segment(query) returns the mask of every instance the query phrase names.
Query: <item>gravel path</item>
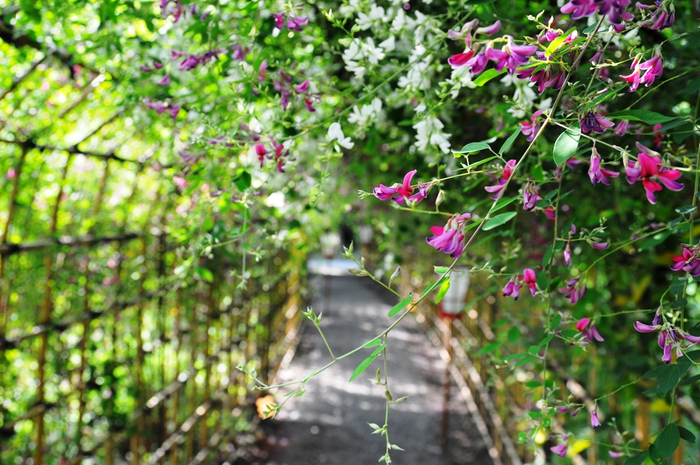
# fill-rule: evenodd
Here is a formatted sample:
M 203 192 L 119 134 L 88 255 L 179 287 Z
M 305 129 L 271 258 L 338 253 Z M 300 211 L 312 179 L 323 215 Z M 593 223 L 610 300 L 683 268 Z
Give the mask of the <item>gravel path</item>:
M 372 385 L 369 380 L 380 366 L 381 356 L 352 383 L 348 381 L 356 366 L 371 353 L 366 349 L 333 366 L 307 384 L 305 394 L 288 402 L 276 419 L 263 422 L 269 432 L 268 443 L 273 446 L 266 461 L 259 462 L 269 465 L 295 465 L 328 464 L 356 465 L 375 464 L 384 453 L 385 441 L 380 435 L 373 435 L 368 423 L 384 424 L 385 407 L 383 387 Z M 390 387 L 394 398 L 410 396 L 406 402 L 390 406 L 389 429 L 391 441 L 406 450 L 391 452 L 392 463 L 400 465 L 421 465 L 492 464 L 487 451 L 457 391 L 453 385 L 448 446 L 444 453 L 440 445 L 442 414 L 442 383 L 445 367 L 437 351 L 414 320 L 408 318 L 389 335 L 388 367 Z M 332 349 L 337 356 L 376 336 L 391 323 L 386 315 L 397 299 L 365 279 L 350 276 L 316 277 L 314 284 L 317 296 L 331 289 L 328 309 L 324 299 L 315 299 L 314 311 L 324 310 L 321 326 Z M 279 382 L 298 379 L 330 361 L 330 356 L 313 325 L 307 324 L 299 347 L 291 365 L 280 373 Z M 282 401 L 282 393 L 276 393 L 277 401 Z

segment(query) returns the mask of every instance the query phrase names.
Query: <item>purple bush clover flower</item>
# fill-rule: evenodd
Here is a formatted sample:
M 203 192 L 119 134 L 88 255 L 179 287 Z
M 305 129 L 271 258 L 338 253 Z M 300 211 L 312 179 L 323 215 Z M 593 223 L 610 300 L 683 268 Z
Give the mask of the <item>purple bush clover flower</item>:
M 593 324 L 590 324 L 591 320 L 588 318 L 582 318 L 577 322 L 575 326 L 578 331 L 581 332 L 585 340 L 586 344 L 595 342 L 594 340 L 601 342 L 605 341 Z
M 485 187 L 486 191 L 494 194 L 492 197 L 494 200 L 499 198 L 502 194 L 503 188 L 512 175 L 514 169 L 517 163 L 516 159 L 510 159 L 505 165 L 501 179 L 499 179 L 497 185 L 489 186 Z
M 504 297 L 513 297 L 516 302 L 519 297 L 520 285 L 519 275 L 515 274 L 511 279 L 504 287 L 502 290 Z
M 632 63 L 631 68 L 632 72 L 628 75 L 620 75 L 620 77 L 628 83 L 632 84 L 629 89 L 630 93 L 636 91 L 639 85 L 643 84 L 647 87 L 653 84 L 656 78 L 661 76 L 663 73 L 663 60 L 661 55 L 656 55 L 650 59 L 641 63 L 642 55 L 638 54 Z
M 585 284 L 585 279 L 581 281 L 581 277 L 578 277 L 571 280 L 566 281 L 566 287 L 559 289 L 559 293 L 566 294 L 567 299 L 572 303 L 570 304 L 575 304 L 585 295 L 587 288 Z
M 433 226 L 430 230 L 434 237 L 426 238 L 426 242 L 433 247 L 442 252 L 450 254 L 450 257 L 455 259 L 460 257 L 464 249 L 464 226 L 466 222 L 471 216 L 468 212 L 463 214 L 450 218 L 444 227 L 438 226 Z
M 590 416 L 591 422 L 591 428 L 595 428 L 602 425 L 601 424 L 598 418 L 597 413 L 597 405 L 591 412 Z
M 590 161 L 589 176 L 592 183 L 594 185 L 598 182 L 607 185 L 611 184 L 609 178 L 615 178 L 619 176 L 619 173 L 603 168 L 602 167 L 601 158 L 594 146 L 593 148 Z
M 636 2 L 636 7 L 642 10 L 648 10 L 655 7 L 655 9 L 648 21 L 646 21 L 643 25 L 649 27 L 653 30 L 662 30 L 671 27 L 675 22 L 675 9 L 672 3 L 661 2 L 657 1 L 654 5 L 647 5 L 640 2 Z
M 681 175 L 680 171 L 668 168 L 662 166 L 662 161 L 659 154 L 644 146 L 637 142 L 636 144 L 640 152 L 636 163 L 630 161 L 626 169 L 627 180 L 631 184 L 641 179 L 646 192 L 647 199 L 652 204 L 656 204 L 654 193 L 662 190 L 661 184 L 673 191 L 679 191 L 683 189 L 684 185 L 676 181 Z
M 539 111 L 534 112 L 529 123 L 525 121 L 520 123 L 521 127 L 521 132 L 528 136 L 526 141 L 532 141 L 538 133 L 539 129 L 538 121 L 538 117 L 544 113 L 542 110 L 537 110 Z
M 534 270 L 529 268 L 523 269 L 523 279 L 524 283 L 528 285 L 530 292 L 533 297 L 536 295 L 537 288 L 536 287 L 536 274 Z
M 608 119 L 596 112 L 589 111 L 580 119 L 581 127 L 581 132 L 585 134 L 592 132 L 599 134 L 602 134 L 605 130 L 613 128 L 615 125 L 612 121 Z
M 684 345 L 700 344 L 700 337 L 691 335 L 663 320 L 661 313 L 663 309 L 659 308 L 656 313 L 651 325 L 645 324 L 639 321 L 635 321 L 634 327 L 638 332 L 643 333 L 659 332 L 658 339 L 658 344 L 663 350 L 662 360 L 668 365 L 672 360 L 673 348 L 675 347 L 677 351 L 677 356 L 680 357 L 684 354 L 681 349 L 681 341 L 686 341 Z
M 517 67 L 528 62 L 530 56 L 534 54 L 537 50 L 537 46 L 533 45 L 515 45 L 513 38 L 510 36 L 504 36 L 507 40 L 507 42 L 500 51 L 492 48 L 487 48 L 485 55 L 488 59 L 496 62 L 495 69 L 500 72 L 506 67 L 509 74 L 513 75 Z
M 388 200 L 393 200 L 398 204 L 405 202 L 403 201 L 413 202 L 417 204 L 427 197 L 427 195 L 432 183 L 423 184 L 419 184 L 417 193 L 413 193 L 414 189 L 411 185 L 411 180 L 417 172 L 417 170 L 412 170 L 405 174 L 402 184 L 395 183 L 390 187 L 381 184 L 373 190 L 373 194 L 379 199 L 383 201 Z
M 700 244 L 693 247 L 688 244 L 682 244 L 683 252 L 682 250 L 682 255 L 673 257 L 672 259 L 675 263 L 669 267 L 674 271 L 678 271 L 682 270 L 688 272 L 694 277 L 700 276 Z
M 551 447 L 550 450 L 558 456 L 563 458 L 564 456 L 565 458 L 568 450 L 568 443 L 564 443 L 559 445 Z

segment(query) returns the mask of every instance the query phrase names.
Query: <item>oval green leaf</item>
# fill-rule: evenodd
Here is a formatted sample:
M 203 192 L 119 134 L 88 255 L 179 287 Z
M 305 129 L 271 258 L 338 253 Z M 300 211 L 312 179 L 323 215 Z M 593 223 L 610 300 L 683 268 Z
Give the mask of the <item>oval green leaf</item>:
M 399 313 L 403 308 L 411 302 L 413 296 L 412 293 L 411 294 L 393 307 L 389 312 L 387 316 L 392 317 Z
M 560 165 L 564 163 L 575 154 L 579 144 L 580 134 L 580 126 L 575 125 L 561 134 L 555 142 L 553 152 L 553 157 L 556 164 Z
M 488 220 L 484 225 L 482 229 L 486 231 L 493 229 L 504 224 L 509 221 L 516 216 L 517 212 L 508 212 L 506 213 L 500 214 Z

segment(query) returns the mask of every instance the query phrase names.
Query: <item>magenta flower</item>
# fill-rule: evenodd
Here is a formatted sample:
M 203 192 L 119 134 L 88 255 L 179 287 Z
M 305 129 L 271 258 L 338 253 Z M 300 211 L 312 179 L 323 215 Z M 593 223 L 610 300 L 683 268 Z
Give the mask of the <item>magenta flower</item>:
M 611 450 L 612 451 L 608 451 L 608 454 L 611 458 L 616 459 L 623 457 L 621 456 L 623 455 L 619 452 L 618 452 Z
M 536 135 L 539 129 L 537 122 L 538 117 L 543 114 L 543 110 L 538 110 L 532 115 L 530 123 L 526 122 L 521 122 L 521 132 L 528 136 L 526 141 L 532 141 Z
M 675 181 L 682 175 L 678 170 L 670 169 L 662 166 L 662 161 L 658 153 L 651 150 L 637 142 L 636 144 L 640 151 L 636 164 L 630 161 L 626 170 L 627 180 L 631 184 L 641 179 L 646 192 L 646 197 L 650 203 L 656 204 L 654 193 L 662 190 L 661 183 L 667 188 L 673 191 L 679 191 L 683 189 L 684 185 Z
M 484 187 L 486 191 L 495 194 L 491 197 L 494 199 L 498 199 L 502 194 L 502 190 L 507 182 L 510 178 L 517 163 L 518 162 L 514 159 L 507 161 L 503 171 L 502 178 L 498 180 L 498 184 L 496 185 Z
M 539 189 L 537 185 L 531 183 L 527 183 L 523 190 L 523 209 L 526 211 L 531 211 L 535 209 L 537 201 L 543 199 L 538 195 Z
M 287 19 L 287 26 L 288 30 L 301 32 L 303 26 L 308 25 L 308 18 L 304 16 L 296 16 L 298 17 L 291 18 L 291 17 Z
M 675 263 L 669 267 L 674 271 L 678 271 L 682 270 L 688 272 L 694 277 L 700 276 L 700 246 L 691 247 L 689 244 L 682 244 L 683 252 L 682 250 L 682 255 L 673 257 L 672 259 Z
M 463 53 L 461 53 L 451 56 L 448 60 L 449 64 L 454 67 L 459 67 L 465 65 L 471 59 L 474 54 L 474 50 L 468 50 Z
M 276 28 L 281 30 L 283 28 L 284 24 L 284 13 L 275 13 L 273 14 Z
M 567 266 L 570 266 L 571 262 L 571 253 L 570 244 L 567 240 L 564 251 L 563 253 L 565 262 Z
M 465 65 L 469 68 L 470 73 L 473 75 L 477 75 L 484 71 L 488 63 L 488 59 L 486 55 L 482 54 L 476 54 L 471 58 L 467 61 Z
M 501 26 L 501 22 L 502 21 L 498 20 L 489 26 L 481 27 L 476 29 L 476 34 L 492 35 L 498 33 L 500 30 Z
M 472 216 L 468 213 L 450 218 L 444 227 L 434 226 L 430 230 L 434 236 L 426 239 L 427 243 L 442 252 L 450 254 L 451 258 L 456 258 L 460 257 L 464 249 L 464 235 L 463 231 L 466 220 Z
M 620 120 L 614 130 L 615 134 L 619 136 L 622 136 L 628 132 L 632 127 L 632 125 L 630 125 L 628 120 Z
M 427 195 L 432 183 L 424 184 L 426 185 L 419 184 L 417 193 L 413 193 L 414 190 L 411 186 L 411 180 L 417 172 L 417 170 L 412 170 L 405 175 L 402 184 L 396 183 L 390 187 L 381 184 L 373 190 L 373 195 L 383 201 L 392 199 L 398 204 L 400 204 L 407 200 L 416 204 L 420 203 Z
M 557 455 L 562 458 L 566 456 L 568 448 L 568 444 L 564 443 L 557 446 L 551 447 L 550 450 Z
M 582 318 L 577 322 L 575 326 L 578 331 L 582 333 L 586 344 L 594 342 L 594 340 L 601 342 L 605 341 L 593 324 L 589 326 L 590 320 L 589 318 Z
M 299 93 L 306 93 L 308 92 L 310 83 L 308 79 L 306 80 L 300 84 L 294 86 L 294 89 Z
M 592 411 L 591 412 L 591 427 L 594 428 L 595 428 L 602 425 L 601 424 L 598 418 L 596 410 Z
M 649 20 L 644 23 L 644 25 L 649 27 L 654 30 L 662 30 L 672 26 L 675 22 L 675 10 L 672 3 L 669 4 L 657 2 L 653 5 L 647 5 L 637 2 L 636 7 L 643 10 L 647 10 L 656 7 Z M 669 9 L 666 10 L 667 5 Z
M 607 185 L 611 184 L 609 178 L 615 178 L 619 176 L 619 173 L 601 167 L 601 158 L 598 154 L 595 148 L 593 148 L 591 156 L 590 167 L 589 172 L 589 176 L 593 185 L 597 182 Z
M 255 146 L 255 150 L 258 157 L 260 163 L 260 167 L 262 168 L 264 163 L 264 158 L 267 153 L 267 151 L 264 144 L 259 144 Z
M 619 75 L 627 82 L 632 84 L 629 89 L 630 92 L 634 92 L 638 88 L 639 84 L 645 84 L 647 87 L 653 84 L 654 80 L 663 74 L 663 61 L 660 55 L 656 55 L 650 59 L 642 63 L 640 63 L 642 56 L 640 53 L 634 60 L 631 66 L 632 72 L 628 75 Z
M 165 74 L 158 82 L 158 84 L 162 86 L 167 87 L 170 85 L 171 79 L 169 74 Z
M 530 290 L 532 296 L 534 297 L 536 293 L 536 274 L 534 270 L 527 268 L 523 272 L 523 277 L 524 277 L 523 281 L 527 284 Z
M 519 296 L 520 287 L 520 283 L 517 275 L 515 275 L 515 280 L 511 279 L 504 287 L 502 290 L 504 297 L 513 297 L 516 302 Z
M 590 318 L 582 318 L 577 322 L 575 326 L 578 331 L 580 332 L 584 332 L 590 322 Z
M 599 114 L 595 112 L 589 112 L 584 116 L 580 119 L 581 127 L 581 132 L 585 134 L 592 132 L 590 131 L 600 134 L 604 132 L 608 129 L 613 128 L 615 124 L 610 120 Z
M 631 0 L 571 0 L 561 8 L 561 12 L 565 14 L 571 14 L 571 19 L 577 19 L 590 16 L 598 12 L 602 16 L 607 15 L 616 32 L 621 32 L 625 28 L 622 21 L 630 21 L 634 19 L 634 15 L 626 10 L 625 7 L 630 6 Z
M 516 68 L 528 62 L 529 57 L 537 51 L 537 46 L 533 45 L 515 45 L 512 37 L 507 36 L 508 42 L 500 51 L 492 48 L 487 49 L 485 54 L 488 59 L 496 62 L 495 69 L 501 72 L 505 67 L 511 75 L 515 72 Z
M 580 277 L 574 279 L 566 281 L 567 287 L 559 289 L 559 292 L 566 295 L 567 299 L 573 304 L 575 304 L 585 295 L 587 288 L 585 284 L 585 280 L 580 280 Z

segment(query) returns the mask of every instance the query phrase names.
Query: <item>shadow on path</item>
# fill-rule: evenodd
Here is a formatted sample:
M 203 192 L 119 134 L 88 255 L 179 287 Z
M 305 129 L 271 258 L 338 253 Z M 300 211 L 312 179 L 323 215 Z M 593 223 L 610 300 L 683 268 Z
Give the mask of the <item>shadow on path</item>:
M 288 402 L 276 419 L 263 422 L 270 435 L 267 440 L 274 445 L 267 460 L 266 465 L 341 464 L 348 465 L 376 464 L 385 451 L 385 438 L 373 434 L 367 423 L 384 424 L 385 407 L 383 387 L 371 384 L 368 378 L 374 377 L 381 361 L 381 356 L 363 373 L 350 384 L 348 380 L 359 363 L 371 353 L 371 349 L 365 349 L 326 370 L 308 383 L 305 394 Z M 442 411 L 442 383 L 445 367 L 437 351 L 413 319 L 409 317 L 390 333 L 388 344 L 389 385 L 394 398 L 410 396 L 406 402 L 392 405 L 389 414 L 389 431 L 391 442 L 406 450 L 391 452 L 392 463 L 400 465 L 421 465 L 492 464 L 488 452 L 455 387 L 452 393 L 448 447 L 444 453 L 440 446 Z M 327 302 L 322 296 L 314 300 L 314 312 L 324 311 L 321 326 L 334 353 L 340 355 L 373 338 L 392 322 L 386 315 L 398 299 L 364 279 L 350 276 L 323 276 L 314 278 L 312 284 L 318 296 L 330 289 L 329 309 L 323 309 Z M 312 324 L 307 322 L 300 346 L 290 366 L 280 372 L 278 383 L 299 379 L 332 360 L 321 338 Z M 283 393 L 277 392 L 276 399 L 281 402 Z

